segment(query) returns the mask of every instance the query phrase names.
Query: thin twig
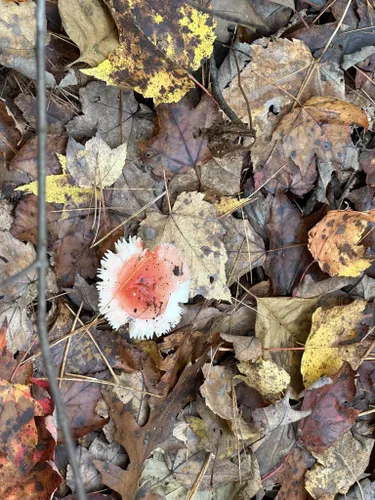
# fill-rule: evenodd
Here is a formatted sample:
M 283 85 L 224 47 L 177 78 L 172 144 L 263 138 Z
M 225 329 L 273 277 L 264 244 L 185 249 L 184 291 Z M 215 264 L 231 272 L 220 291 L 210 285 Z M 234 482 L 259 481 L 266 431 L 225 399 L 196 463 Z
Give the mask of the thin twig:
M 75 491 L 79 500 L 86 500 L 86 495 L 79 468 L 74 445 L 70 430 L 69 422 L 66 415 L 63 401 L 59 389 L 49 344 L 47 332 L 46 315 L 46 276 L 48 267 L 47 250 L 47 228 L 46 205 L 46 162 L 47 140 L 46 96 L 45 37 L 45 23 L 46 17 L 45 0 L 37 0 L 36 7 L 36 28 L 37 34 L 36 49 L 37 71 L 37 131 L 38 141 L 37 145 L 38 165 L 38 239 L 37 243 L 38 257 L 38 295 L 37 328 L 45 367 L 49 382 L 50 391 L 56 407 L 57 418 L 61 428 L 75 483 Z

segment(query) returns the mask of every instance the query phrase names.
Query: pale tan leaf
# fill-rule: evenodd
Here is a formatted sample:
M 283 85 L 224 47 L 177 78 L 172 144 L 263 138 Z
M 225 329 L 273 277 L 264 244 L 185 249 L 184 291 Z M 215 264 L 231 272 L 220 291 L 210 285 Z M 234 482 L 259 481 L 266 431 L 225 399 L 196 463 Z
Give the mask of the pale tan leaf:
M 146 219 L 141 223 L 138 235 L 142 237 L 147 247 L 153 249 L 158 245 L 164 243 L 171 243 L 180 249 L 190 270 L 191 280 L 190 296 L 201 295 L 207 298 L 212 298 L 231 301 L 231 295 L 226 283 L 225 265 L 228 257 L 223 243 L 224 231 L 223 227 L 216 217 L 216 210 L 211 204 L 203 200 L 205 194 L 196 192 L 190 192 L 179 195 L 170 214 L 164 215 L 155 212 L 147 214 Z

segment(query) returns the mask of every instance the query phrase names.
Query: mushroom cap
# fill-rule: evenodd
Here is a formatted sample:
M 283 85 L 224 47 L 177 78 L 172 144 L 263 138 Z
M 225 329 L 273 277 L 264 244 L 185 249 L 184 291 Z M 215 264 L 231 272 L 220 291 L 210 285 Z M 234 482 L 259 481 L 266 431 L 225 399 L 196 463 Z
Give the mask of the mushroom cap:
M 98 285 L 100 311 L 115 330 L 129 322 L 130 337 L 145 337 L 150 338 L 154 335 L 158 336 L 168 332 L 180 321 L 182 308 L 178 305 L 188 301 L 190 285 L 190 275 L 188 267 L 177 247 L 170 244 L 161 244 L 153 251 L 143 248 L 142 238 L 132 237 L 127 241 L 122 237 L 115 245 L 115 253 L 107 251 L 102 260 L 98 275 L 101 281 Z

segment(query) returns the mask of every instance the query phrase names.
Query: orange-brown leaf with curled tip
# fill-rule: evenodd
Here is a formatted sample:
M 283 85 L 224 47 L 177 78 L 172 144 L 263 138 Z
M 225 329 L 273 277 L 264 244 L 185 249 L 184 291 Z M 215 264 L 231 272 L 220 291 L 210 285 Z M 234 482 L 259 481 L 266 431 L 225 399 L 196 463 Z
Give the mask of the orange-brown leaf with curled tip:
M 303 175 L 307 170 L 315 154 L 320 160 L 327 162 L 332 161 L 340 164 L 344 163 L 347 151 L 347 146 L 352 144 L 351 137 L 351 125 L 356 125 L 368 129 L 368 120 L 366 114 L 359 108 L 349 103 L 335 98 L 315 96 L 307 100 L 302 107 L 293 110 L 283 118 L 274 133 L 273 138 L 280 140 L 285 158 L 291 158 L 300 169 Z
M 375 225 L 375 209 L 368 212 L 358 212 L 351 210 L 344 211 L 334 210 L 328 213 L 322 220 L 311 229 L 309 233 L 308 248 L 322 270 L 333 276 L 338 275 L 355 277 L 368 268 L 375 259 L 375 255 L 371 253 L 364 239 Z

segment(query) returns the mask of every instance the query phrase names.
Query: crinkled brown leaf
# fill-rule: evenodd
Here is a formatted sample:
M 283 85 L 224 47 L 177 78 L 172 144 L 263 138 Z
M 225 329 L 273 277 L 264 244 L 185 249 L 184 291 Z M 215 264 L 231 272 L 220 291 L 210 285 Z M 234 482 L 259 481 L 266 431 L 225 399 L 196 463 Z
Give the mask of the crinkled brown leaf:
M 375 257 L 372 255 L 367 255 L 367 249 L 361 241 L 375 224 L 375 209 L 368 212 L 356 212 L 352 210 L 343 211 L 337 210 L 331 210 L 309 233 L 309 238 L 308 247 L 315 260 L 319 263 L 320 268 L 332 276 L 338 275 L 355 277 L 370 266 Z
M 315 96 L 306 101 L 302 107 L 295 109 L 283 118 L 275 130 L 273 138 L 280 140 L 286 158 L 291 157 L 304 173 L 315 155 L 322 161 L 332 161 L 340 164 L 344 163 L 346 155 L 346 146 L 352 144 L 351 137 L 351 124 L 368 129 L 368 121 L 366 115 L 362 110 L 347 102 L 328 97 Z
M 18 145 L 21 139 L 21 134 L 16 125 L 15 120 L 12 114 L 4 101 L 0 98 L 0 149 L 1 157 L 8 161 L 17 153 L 18 149 Z

